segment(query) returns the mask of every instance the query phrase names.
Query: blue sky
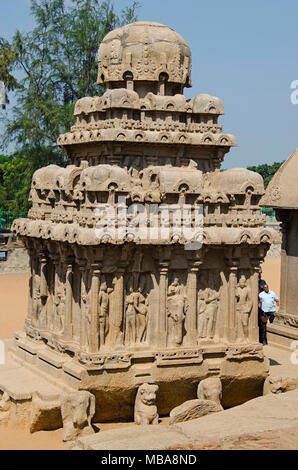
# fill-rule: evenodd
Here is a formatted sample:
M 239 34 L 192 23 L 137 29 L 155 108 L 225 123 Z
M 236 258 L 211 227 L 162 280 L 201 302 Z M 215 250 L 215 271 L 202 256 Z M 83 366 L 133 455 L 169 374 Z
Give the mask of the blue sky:
M 160 22 L 176 29 L 188 42 L 192 51 L 192 76 L 193 88 L 185 90 L 187 97 L 203 93 L 219 96 L 224 101 L 226 114 L 221 119 L 225 132 L 234 134 L 238 141 L 238 147 L 232 149 L 226 156 L 223 167 L 228 168 L 280 161 L 288 157 L 298 145 L 298 106 L 291 103 L 291 82 L 298 79 L 298 30 L 297 26 L 298 12 L 298 0 L 251 0 L 247 2 L 243 0 L 214 0 L 210 2 L 199 0 L 140 0 L 141 6 L 138 12 L 139 20 Z M 29 0 L 0 0 L 0 35 L 9 39 L 17 28 L 26 32 L 33 27 Z M 114 0 L 115 8 L 120 9 L 128 4 L 128 0 Z

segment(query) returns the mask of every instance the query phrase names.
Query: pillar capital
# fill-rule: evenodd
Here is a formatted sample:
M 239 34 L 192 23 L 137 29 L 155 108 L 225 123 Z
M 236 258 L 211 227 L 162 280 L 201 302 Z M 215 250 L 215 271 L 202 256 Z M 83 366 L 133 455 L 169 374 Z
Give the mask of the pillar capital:
M 85 271 L 87 268 L 87 260 L 83 259 L 76 259 L 76 262 L 78 266 L 80 271 Z
M 198 260 L 190 262 L 189 263 L 189 270 L 190 272 L 194 272 L 194 273 L 198 272 L 200 268 L 203 263 L 203 261 L 196 261 Z
M 161 274 L 166 274 L 168 272 L 169 266 L 169 262 L 167 261 L 161 261 L 158 263 L 158 267 Z
M 100 275 L 100 274 L 102 270 L 102 264 L 100 263 L 92 263 L 91 262 L 90 267 L 92 270 L 92 274 L 95 275 Z
M 235 272 L 238 270 L 240 260 L 238 259 L 226 259 L 226 263 L 229 268 L 230 271 Z

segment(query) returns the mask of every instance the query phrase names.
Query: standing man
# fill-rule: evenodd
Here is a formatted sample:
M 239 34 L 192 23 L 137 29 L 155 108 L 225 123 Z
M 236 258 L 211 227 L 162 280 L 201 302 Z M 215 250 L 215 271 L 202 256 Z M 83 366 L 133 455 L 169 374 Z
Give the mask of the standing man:
M 269 323 L 273 323 L 275 315 L 276 307 L 276 306 L 279 307 L 279 300 L 277 296 L 274 291 L 269 290 L 269 286 L 266 284 L 264 284 L 263 289 L 260 293 L 259 296 L 260 306 L 265 315 L 269 318 Z

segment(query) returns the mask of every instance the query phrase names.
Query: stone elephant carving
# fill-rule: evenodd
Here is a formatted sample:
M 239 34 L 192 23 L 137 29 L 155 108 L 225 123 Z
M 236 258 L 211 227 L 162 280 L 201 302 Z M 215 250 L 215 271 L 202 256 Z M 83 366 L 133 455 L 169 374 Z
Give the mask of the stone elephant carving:
M 208 377 L 210 378 L 203 379 L 199 384 L 197 390 L 197 397 L 198 399 L 207 400 L 213 401 L 219 405 L 220 409 L 223 409 L 221 405 L 222 393 L 222 386 L 221 381 L 219 377 Z
M 88 435 L 94 432 L 91 421 L 95 413 L 95 397 L 89 391 L 76 391 L 62 398 L 61 403 L 61 412 L 63 423 L 63 441 L 71 441 L 76 439 L 80 435 Z
M 130 191 L 130 181 L 129 176 L 126 170 L 122 168 L 106 164 L 101 164 L 84 169 L 81 174 L 81 186 L 83 190 L 92 191 L 107 191 L 111 188 L 122 191 Z

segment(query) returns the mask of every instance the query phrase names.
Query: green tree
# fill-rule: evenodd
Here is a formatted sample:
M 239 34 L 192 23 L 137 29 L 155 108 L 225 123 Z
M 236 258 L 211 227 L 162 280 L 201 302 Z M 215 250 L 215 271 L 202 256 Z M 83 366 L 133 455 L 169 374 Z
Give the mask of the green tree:
M 263 177 L 264 183 L 265 188 L 266 188 L 276 172 L 284 162 L 284 161 L 280 162 L 275 162 L 271 165 L 266 164 L 262 164 L 255 166 L 250 166 L 246 168 L 249 170 L 254 171 L 258 173 Z
M 12 73 L 15 66 L 17 57 L 16 52 L 12 48 L 8 41 L 7 42 L 4 38 L 0 38 L 0 81 L 4 82 L 7 90 L 12 91 L 17 88 L 18 84 L 17 80 L 15 78 Z
M 112 2 L 100 0 L 72 0 L 70 4 L 64 0 L 31 0 L 31 12 L 35 20 L 36 27 L 28 33 L 16 32 L 11 43 L 1 39 L 0 46 L 0 79 L 5 82 L 7 89 L 15 91 L 16 104 L 4 121 L 4 130 L 2 138 L 2 150 L 10 143 L 14 144 L 17 150 L 10 163 L 4 163 L 5 183 L 10 185 L 14 179 L 15 201 L 7 186 L 9 194 L 6 201 L 11 201 L 10 206 L 24 207 L 23 196 L 26 201 L 32 174 L 36 169 L 50 163 L 65 164 L 64 152 L 55 144 L 59 134 L 68 131 L 74 122 L 73 115 L 75 101 L 84 96 L 101 95 L 105 89 L 96 85 L 97 71 L 97 50 L 104 36 L 110 31 L 125 24 L 136 21 L 136 12 L 139 2 L 133 1 L 118 14 Z M 16 170 L 26 172 L 23 180 L 18 178 Z M 22 78 L 17 82 L 13 75 L 18 69 Z M 8 167 L 11 172 L 11 177 L 7 176 Z
M 7 211 L 27 211 L 29 207 L 28 197 L 31 181 L 32 174 L 31 169 L 30 160 L 17 153 L 12 156 L 6 156 L 0 155 L 0 208 Z

